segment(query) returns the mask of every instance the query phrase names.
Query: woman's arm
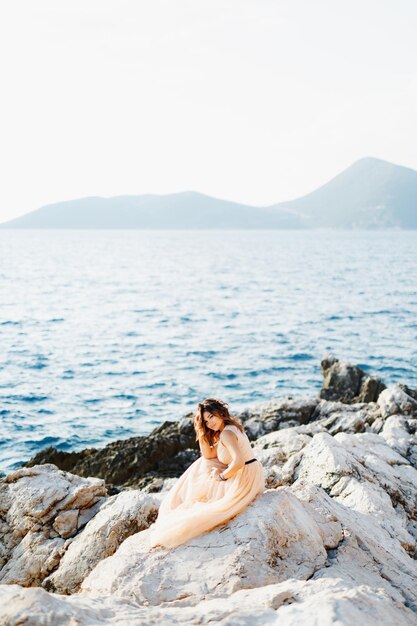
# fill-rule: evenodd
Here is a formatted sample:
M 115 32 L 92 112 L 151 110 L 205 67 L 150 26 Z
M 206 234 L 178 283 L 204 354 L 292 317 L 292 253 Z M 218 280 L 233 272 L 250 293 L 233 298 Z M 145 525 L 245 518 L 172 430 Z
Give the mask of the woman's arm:
M 231 456 L 232 460 L 227 469 L 221 472 L 224 478 L 228 479 L 234 476 L 245 464 L 243 455 L 239 447 L 237 437 L 234 433 L 229 430 L 223 431 L 221 436 L 222 442 L 225 446 Z
M 217 457 L 217 451 L 215 447 L 210 447 L 208 443 L 201 437 L 199 437 L 199 445 L 201 453 L 204 458 L 209 459 Z

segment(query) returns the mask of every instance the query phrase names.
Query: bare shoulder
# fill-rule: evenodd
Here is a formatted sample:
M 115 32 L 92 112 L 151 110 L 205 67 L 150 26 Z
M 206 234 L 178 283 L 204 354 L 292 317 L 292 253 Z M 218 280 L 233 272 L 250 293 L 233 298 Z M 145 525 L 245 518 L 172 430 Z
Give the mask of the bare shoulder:
M 221 437 L 223 441 L 225 439 L 231 441 L 239 438 L 240 431 L 236 426 L 231 424 L 227 424 L 224 428 L 221 433 Z

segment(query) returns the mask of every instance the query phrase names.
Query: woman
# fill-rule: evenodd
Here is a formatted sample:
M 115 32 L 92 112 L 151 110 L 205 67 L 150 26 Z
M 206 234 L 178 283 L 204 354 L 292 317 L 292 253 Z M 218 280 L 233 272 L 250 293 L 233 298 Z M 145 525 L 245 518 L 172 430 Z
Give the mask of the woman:
M 202 456 L 186 470 L 162 501 L 156 522 L 149 529 L 152 546 L 175 547 L 228 521 L 246 508 L 265 488 L 263 467 L 254 457 L 250 442 L 239 422 L 229 414 L 228 405 L 220 400 L 209 398 L 198 404 L 198 411 L 194 418 L 194 427 Z

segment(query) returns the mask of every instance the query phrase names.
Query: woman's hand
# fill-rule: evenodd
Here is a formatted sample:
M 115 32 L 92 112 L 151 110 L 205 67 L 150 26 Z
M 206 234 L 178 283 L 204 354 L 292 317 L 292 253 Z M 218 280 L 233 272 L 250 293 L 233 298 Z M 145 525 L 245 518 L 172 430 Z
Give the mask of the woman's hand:
M 209 475 L 212 480 L 216 480 L 220 481 L 219 474 L 221 473 L 221 469 L 213 467 L 210 472 Z

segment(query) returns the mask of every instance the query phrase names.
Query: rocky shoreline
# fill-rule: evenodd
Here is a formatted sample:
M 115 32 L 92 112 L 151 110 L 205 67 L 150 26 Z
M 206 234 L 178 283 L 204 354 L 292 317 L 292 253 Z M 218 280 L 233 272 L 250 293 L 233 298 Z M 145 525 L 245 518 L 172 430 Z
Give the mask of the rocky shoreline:
M 160 491 L 165 479 L 180 476 L 199 455 L 190 413 L 177 422 L 164 422 L 153 430 L 149 435 L 114 441 L 101 449 L 90 448 L 77 452 L 69 452 L 59 451 L 53 447 L 45 448 L 24 465 L 30 467 L 40 464 L 51 463 L 61 469 L 84 477 L 93 476 L 105 479 L 112 493 L 116 492 L 118 487 L 132 487 L 153 492 Z M 363 403 L 365 411 L 369 413 L 367 420 L 371 419 L 373 407 L 367 405 L 375 401 L 386 386 L 378 379 L 368 376 L 360 368 L 338 360 L 334 357 L 328 356 L 321 361 L 324 383 L 318 398 L 287 398 L 256 406 L 243 412 L 239 416 L 250 439 L 254 441 L 266 433 L 284 428 L 306 424 L 320 420 L 328 409 L 323 401 L 328 400 L 351 404 Z M 331 433 L 336 432 L 334 426 L 327 422 Z M 358 421 L 356 433 L 361 427 Z M 365 430 L 365 422 L 362 426 Z
M 404 385 L 386 386 L 357 367 L 328 355 L 321 362 L 324 384 L 318 397 L 285 398 L 249 408 L 239 416 L 265 469 L 268 489 L 240 517 L 174 550 L 149 549 L 146 542 L 148 525 L 155 519 L 162 494 L 199 455 L 190 416 L 160 425 L 150 435 L 113 442 L 104 448 L 67 453 L 48 448 L 0 481 L 0 624 L 69 626 L 73 624 L 193 624 L 218 623 L 229 626 L 236 624 L 356 624 L 417 624 L 417 439 L 417 392 Z

